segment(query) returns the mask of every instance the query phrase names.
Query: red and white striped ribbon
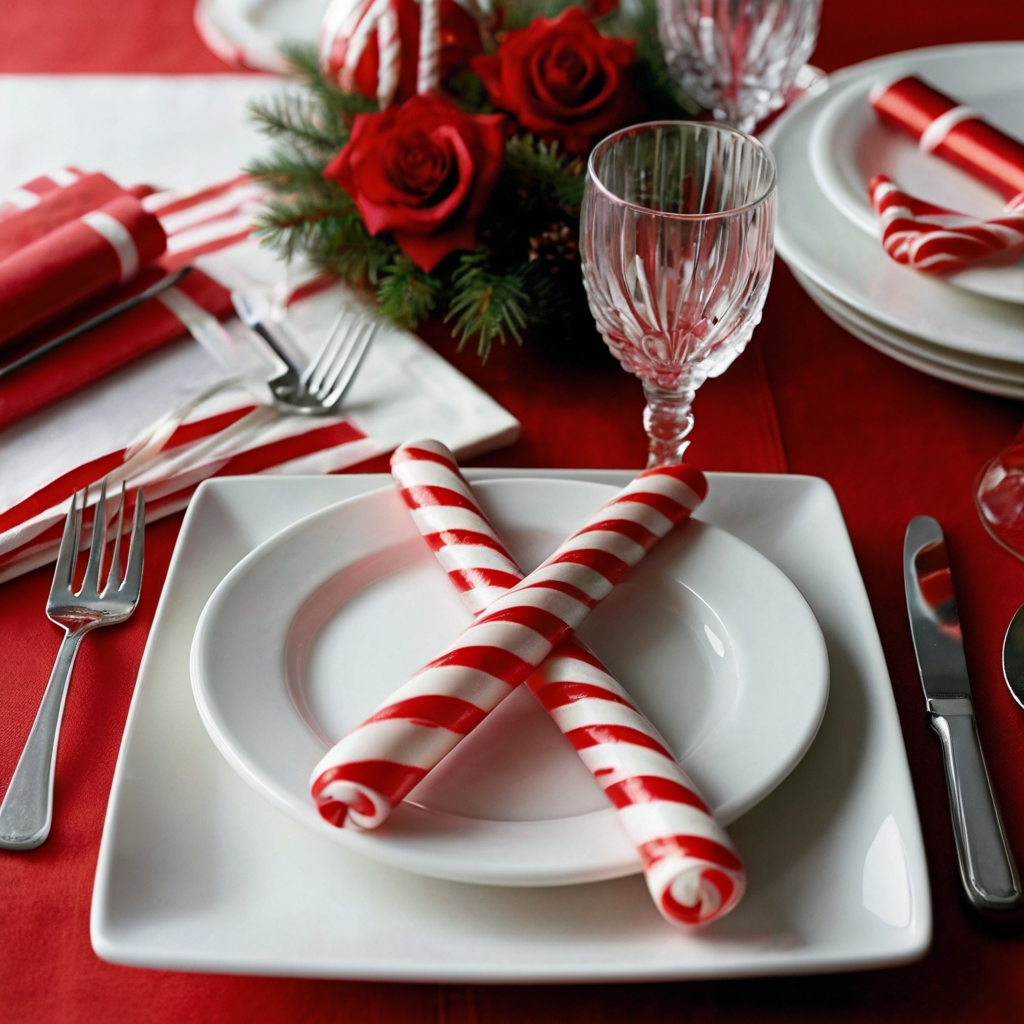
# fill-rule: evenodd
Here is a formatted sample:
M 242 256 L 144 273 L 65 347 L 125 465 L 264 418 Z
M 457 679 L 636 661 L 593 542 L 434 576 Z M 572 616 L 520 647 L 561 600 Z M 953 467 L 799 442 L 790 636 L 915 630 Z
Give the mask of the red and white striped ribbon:
M 902 191 L 887 177 L 878 174 L 869 185 L 870 200 L 881 221 L 883 247 L 891 258 L 914 269 L 931 274 L 940 274 L 961 269 L 980 262 L 1010 262 L 1024 253 L 1024 194 L 1011 201 L 1002 217 L 983 221 L 925 202 Z
M 572 637 L 562 642 L 526 682 L 570 742 L 618 811 L 618 818 L 640 854 L 648 884 L 657 906 L 670 921 L 688 925 L 709 923 L 732 910 L 745 890 L 745 869 L 731 842 L 658 733 L 614 677 L 579 639 Z M 483 513 L 449 449 L 437 441 L 423 441 L 401 446 L 392 457 L 392 471 L 418 528 L 472 612 L 478 614 L 524 576 Z
M 185 266 L 199 256 L 245 241 L 252 233 L 256 216 L 266 196 L 265 189 L 246 175 L 239 175 L 226 181 L 186 191 L 165 191 L 153 193 L 142 200 L 143 208 L 156 216 L 167 235 L 167 253 L 163 262 L 169 267 Z
M 53 560 L 60 541 L 61 526 L 72 494 L 105 479 L 109 486 L 145 487 L 147 496 L 147 523 L 184 508 L 201 481 L 214 476 L 257 474 L 318 474 L 338 471 L 384 453 L 389 447 L 369 436 L 348 418 L 330 417 L 311 422 L 307 418 L 284 415 L 267 406 L 254 406 L 247 391 L 228 380 L 190 398 L 179 407 L 156 420 L 136 441 L 75 468 L 0 514 L 0 582 Z
M 386 819 L 392 808 L 517 686 L 528 679 L 558 644 L 569 637 L 591 611 L 672 527 L 687 518 L 706 492 L 704 476 L 692 466 L 682 465 L 645 470 L 566 541 L 532 573 L 492 600 L 484 612 L 444 651 L 429 662 L 362 723 L 330 750 L 311 773 L 311 792 L 321 816 L 338 827 L 376 828 Z

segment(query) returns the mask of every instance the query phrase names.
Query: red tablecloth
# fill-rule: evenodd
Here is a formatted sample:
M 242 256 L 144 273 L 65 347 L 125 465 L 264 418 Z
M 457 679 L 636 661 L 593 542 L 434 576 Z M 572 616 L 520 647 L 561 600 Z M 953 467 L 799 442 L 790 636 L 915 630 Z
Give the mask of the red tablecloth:
M 991 938 L 969 927 L 956 904 L 956 867 L 938 744 L 926 725 L 907 627 L 901 573 L 902 537 L 912 514 L 933 513 L 946 528 L 960 603 L 980 731 L 1012 843 L 1024 864 L 1024 713 L 1013 703 L 1000 676 L 999 649 L 1007 621 L 1024 598 L 1024 565 L 989 541 L 972 509 L 971 486 L 980 465 L 1012 439 L 1024 418 L 1024 405 L 971 392 L 907 369 L 857 342 L 818 311 L 780 263 L 752 349 L 699 394 L 692 459 L 704 468 L 794 472 L 821 475 L 835 487 L 849 528 L 885 648 L 918 798 L 932 881 L 935 921 L 934 948 L 922 962 L 905 968 L 837 976 L 660 985 L 557 987 L 432 986 L 224 977 L 136 970 L 104 964 L 90 949 L 88 929 L 89 902 L 106 800 L 131 691 L 181 518 L 168 519 L 148 530 L 146 580 L 140 609 L 126 627 L 95 633 L 82 649 L 67 707 L 58 762 L 55 826 L 48 844 L 29 854 L 0 853 L 0 1017 L 2 1021 L 264 1022 L 333 1021 L 492 1024 L 522 1020 L 575 1024 L 632 1021 L 1011 1021 L 1024 1019 L 1024 938 Z M 523 421 L 524 435 L 514 447 L 480 461 L 486 465 L 639 467 L 644 456 L 639 384 L 604 356 L 583 367 L 532 351 L 501 354 L 482 369 L 439 336 L 434 343 Z M 198 41 L 191 24 L 191 0 L 4 0 L 0 14 L 0 72 L 193 72 L 226 70 Z M 1019 37 L 1024 33 L 1024 7 L 995 0 L 961 3 L 920 0 L 827 1 L 816 62 L 829 70 L 886 52 L 933 44 Z M 57 649 L 59 634 L 42 616 L 50 574 L 43 570 L 0 588 L 0 787 L 6 786 Z

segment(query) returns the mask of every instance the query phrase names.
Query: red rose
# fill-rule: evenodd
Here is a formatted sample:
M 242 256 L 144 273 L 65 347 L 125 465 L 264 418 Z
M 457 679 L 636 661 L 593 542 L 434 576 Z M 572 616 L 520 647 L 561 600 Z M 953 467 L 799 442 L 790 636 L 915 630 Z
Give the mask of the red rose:
M 481 77 L 494 105 L 513 114 L 523 127 L 574 152 L 584 152 L 598 139 L 629 122 L 636 114 L 639 103 L 626 74 L 635 59 L 636 41 L 604 37 L 580 7 L 570 7 L 554 20 L 538 17 L 525 29 L 510 31 L 494 54 L 475 58 L 471 66 Z
M 476 221 L 484 209 L 503 162 L 506 133 L 503 115 L 467 115 L 448 101 L 435 96 L 417 95 L 402 105 L 379 113 L 356 116 L 349 142 L 324 171 L 324 176 L 339 183 L 353 198 L 371 235 L 390 230 L 403 252 L 427 273 L 452 251 L 475 247 Z
M 442 82 L 454 71 L 467 66 L 473 56 L 480 54 L 483 50 L 478 22 L 454 0 L 440 0 L 439 11 L 441 37 L 440 70 Z M 392 102 L 401 103 L 416 93 L 421 19 L 419 0 L 394 0 L 393 8 L 397 16 L 400 48 L 400 61 L 397 91 Z M 355 69 L 351 84 L 354 89 L 370 99 L 376 99 L 378 94 L 379 52 L 377 33 L 375 29 L 369 36 Z M 339 82 L 351 36 L 341 32 L 329 43 L 330 49 L 326 62 L 327 72 Z

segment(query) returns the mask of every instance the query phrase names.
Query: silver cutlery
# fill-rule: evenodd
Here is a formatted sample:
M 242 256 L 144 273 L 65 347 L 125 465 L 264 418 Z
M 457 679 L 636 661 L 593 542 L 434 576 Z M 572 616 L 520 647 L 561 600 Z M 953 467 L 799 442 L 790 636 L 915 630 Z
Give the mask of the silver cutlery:
M 131 309 L 165 292 L 176 285 L 193 269 L 189 266 L 168 274 L 141 292 L 101 312 L 95 316 L 45 343 L 0 368 L 0 379 L 26 366 L 53 350 Z
M 329 414 L 337 410 L 355 379 L 372 342 L 381 326 L 381 319 L 369 311 L 344 306 L 329 330 L 325 339 L 308 365 L 301 369 L 290 345 L 260 315 L 256 303 L 243 293 L 233 292 L 232 299 L 237 313 L 244 324 L 260 338 L 285 365 L 285 371 L 267 382 L 275 403 L 283 411 L 309 415 Z
M 991 787 L 978 736 L 964 654 L 959 617 L 942 529 L 934 518 L 919 515 L 908 524 L 904 548 L 904 577 L 912 637 L 931 727 L 941 741 L 961 881 L 968 901 L 977 911 L 1003 913 L 1018 909 L 1022 904 L 1021 884 Z
M 95 508 L 89 556 L 81 589 L 73 590 L 87 492 L 82 493 L 82 506 L 78 506 L 78 494 L 72 497 L 62 537 L 46 611 L 48 617 L 66 631 L 38 711 L 0 809 L 0 847 L 15 850 L 33 849 L 43 843 L 49 834 L 52 818 L 53 783 L 59 731 L 67 691 L 77 651 L 84 635 L 92 629 L 125 621 L 138 604 L 143 568 L 144 495 L 138 490 L 125 571 L 122 578 L 121 558 L 125 497 L 123 484 L 116 514 L 116 531 L 112 540 L 110 563 L 105 585 L 100 587 L 109 523 L 106 514 L 106 486 L 103 482 Z

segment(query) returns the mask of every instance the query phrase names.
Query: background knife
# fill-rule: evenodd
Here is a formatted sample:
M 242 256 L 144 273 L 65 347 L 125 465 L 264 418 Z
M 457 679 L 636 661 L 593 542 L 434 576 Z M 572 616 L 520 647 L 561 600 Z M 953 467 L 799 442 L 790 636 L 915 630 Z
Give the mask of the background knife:
M 1020 882 L 993 794 L 977 733 L 958 613 L 943 533 L 936 519 L 919 515 L 908 524 L 904 548 L 904 578 L 913 641 L 931 726 L 941 740 L 961 880 L 969 903 L 978 911 L 1002 913 L 1018 909 L 1023 903 Z

